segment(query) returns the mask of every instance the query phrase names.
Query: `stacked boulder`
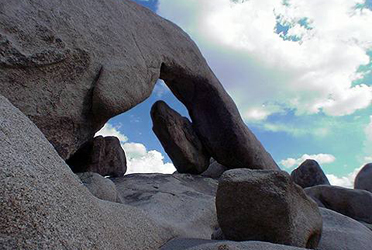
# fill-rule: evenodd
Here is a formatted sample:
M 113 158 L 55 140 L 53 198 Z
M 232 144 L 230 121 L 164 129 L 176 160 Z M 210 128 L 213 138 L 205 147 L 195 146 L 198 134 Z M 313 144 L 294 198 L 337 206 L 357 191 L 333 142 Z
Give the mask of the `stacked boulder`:
M 315 160 L 307 159 L 296 169 L 292 171 L 291 176 L 294 182 L 303 188 L 312 187 L 312 186 L 321 185 L 330 185 L 330 184 L 326 176 L 319 165 Z
M 354 186 L 355 189 L 359 189 L 364 190 L 371 192 L 372 192 L 372 163 L 368 163 L 370 164 L 367 164 L 362 168 L 358 174 L 355 179 Z

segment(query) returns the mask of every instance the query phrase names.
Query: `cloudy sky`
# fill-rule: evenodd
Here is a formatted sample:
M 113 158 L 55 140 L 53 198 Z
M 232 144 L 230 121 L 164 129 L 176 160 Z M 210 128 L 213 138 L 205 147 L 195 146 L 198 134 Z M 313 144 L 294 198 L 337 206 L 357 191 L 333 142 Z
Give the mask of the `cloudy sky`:
M 197 44 L 214 72 L 237 104 L 240 112 L 248 127 L 252 130 L 282 168 L 290 172 L 306 159 L 311 158 L 319 162 L 333 184 L 351 186 L 354 177 L 360 167 L 367 162 L 372 162 L 372 72 L 372 0 L 212 0 L 136 0 L 161 16 L 174 22 L 186 31 Z M 129 160 L 129 172 L 161 172 L 170 173 L 174 171 L 172 164 L 151 130 L 152 125 L 149 113 L 152 104 L 157 100 L 162 99 L 184 116 L 188 116 L 186 109 L 173 96 L 162 82 L 158 82 L 152 96 L 143 103 L 128 112 L 109 121 L 100 133 L 106 135 L 117 134 L 120 138 Z

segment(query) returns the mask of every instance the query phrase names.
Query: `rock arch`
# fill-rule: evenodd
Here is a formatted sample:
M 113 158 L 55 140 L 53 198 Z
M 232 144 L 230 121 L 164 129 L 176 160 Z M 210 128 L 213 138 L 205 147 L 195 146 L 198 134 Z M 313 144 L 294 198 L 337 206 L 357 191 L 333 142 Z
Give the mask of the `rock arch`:
M 30 118 L 42 131 L 65 160 L 99 130 L 109 118 L 128 110 L 149 97 L 158 78 L 163 79 L 173 93 L 187 108 L 198 135 L 206 146 L 212 157 L 222 164 L 231 168 L 243 167 L 265 169 L 277 169 L 277 165 L 242 120 L 236 106 L 207 64 L 200 51 L 190 37 L 177 26 L 146 9 L 128 0 L 71 0 L 61 1 L 57 0 L 23 1 L 10 1 L 0 0 L 4 10 L 0 14 L 0 77 L 1 93 Z

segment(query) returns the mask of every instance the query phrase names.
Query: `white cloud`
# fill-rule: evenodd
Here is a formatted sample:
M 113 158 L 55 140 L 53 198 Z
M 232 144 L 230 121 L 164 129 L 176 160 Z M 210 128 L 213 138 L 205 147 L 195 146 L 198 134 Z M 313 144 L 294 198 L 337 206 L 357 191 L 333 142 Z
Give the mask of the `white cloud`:
M 353 85 L 353 81 L 360 79 L 362 73 L 357 72 L 358 67 L 369 63 L 369 57 L 366 53 L 372 46 L 372 34 L 369 27 L 372 22 L 372 12 L 368 9 L 354 9 L 355 5 L 362 0 L 332 0 L 324 1 L 292 0 L 288 6 L 283 5 L 283 1 L 269 0 L 232 1 L 228 0 L 159 0 L 158 13 L 176 23 L 189 33 L 199 46 L 218 77 L 233 97 L 246 120 L 262 120 L 284 108 L 294 109 L 298 115 L 318 113 L 322 111 L 331 116 L 340 116 L 350 114 L 371 104 L 372 98 L 372 87 L 365 84 Z M 276 33 L 277 22 L 290 27 L 286 35 Z M 280 104 L 279 109 L 273 109 L 269 104 Z M 299 41 L 292 41 L 294 36 Z
M 99 136 L 100 135 L 105 137 L 108 136 L 113 136 L 117 137 L 120 141 L 122 143 L 128 141 L 128 138 L 124 135 L 117 129 L 120 127 L 115 127 L 108 123 L 106 123 L 95 135 L 95 136 Z
M 339 186 L 349 188 L 353 188 L 354 186 L 354 181 L 357 174 L 358 174 L 362 167 L 356 169 L 355 170 L 347 175 L 342 177 L 338 177 L 338 176 L 332 174 L 328 174 L 326 175 L 331 185 Z
M 105 136 L 114 136 L 119 138 L 122 147 L 125 152 L 127 160 L 127 170 L 126 174 L 139 173 L 158 173 L 171 174 L 176 170 L 173 164 L 164 162 L 164 156 L 159 152 L 155 150 L 148 151 L 144 145 L 140 143 L 128 142 L 128 138 L 119 131 L 117 127 L 112 126 L 111 124 L 107 123 L 101 130 L 96 133 L 96 136 L 100 135 Z
M 290 169 L 294 167 L 296 167 L 308 159 L 312 159 L 318 162 L 320 165 L 325 164 L 333 163 L 336 159 L 333 155 L 329 154 L 324 154 L 320 153 L 322 154 L 315 154 L 311 155 L 305 154 L 298 158 L 297 159 L 293 158 L 288 158 L 281 161 L 280 162 L 281 165 L 288 169 Z

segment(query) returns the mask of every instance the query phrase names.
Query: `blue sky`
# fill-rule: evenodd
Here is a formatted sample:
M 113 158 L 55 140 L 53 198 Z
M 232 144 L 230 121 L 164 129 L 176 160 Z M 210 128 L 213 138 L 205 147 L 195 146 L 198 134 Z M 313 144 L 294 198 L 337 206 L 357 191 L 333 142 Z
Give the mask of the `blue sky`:
M 306 158 L 316 158 L 332 182 L 339 185 L 350 186 L 357 170 L 365 163 L 372 162 L 372 35 L 370 31 L 372 20 L 372 0 L 335 0 L 323 1 L 289 0 L 285 1 L 271 0 L 157 0 L 142 1 L 135 1 L 149 8 L 158 14 L 176 23 L 188 33 L 198 45 L 212 69 L 237 104 L 240 112 L 247 125 L 251 129 L 282 168 L 289 172 Z M 101 134 L 120 133 L 127 137 L 122 141 L 131 165 L 131 172 L 155 171 L 166 172 L 173 171 L 169 159 L 151 129 L 150 108 L 156 100 L 163 100 L 183 115 L 187 117 L 187 111 L 183 106 L 169 91 L 164 84 L 159 82 L 150 98 L 126 113 L 112 119 Z

